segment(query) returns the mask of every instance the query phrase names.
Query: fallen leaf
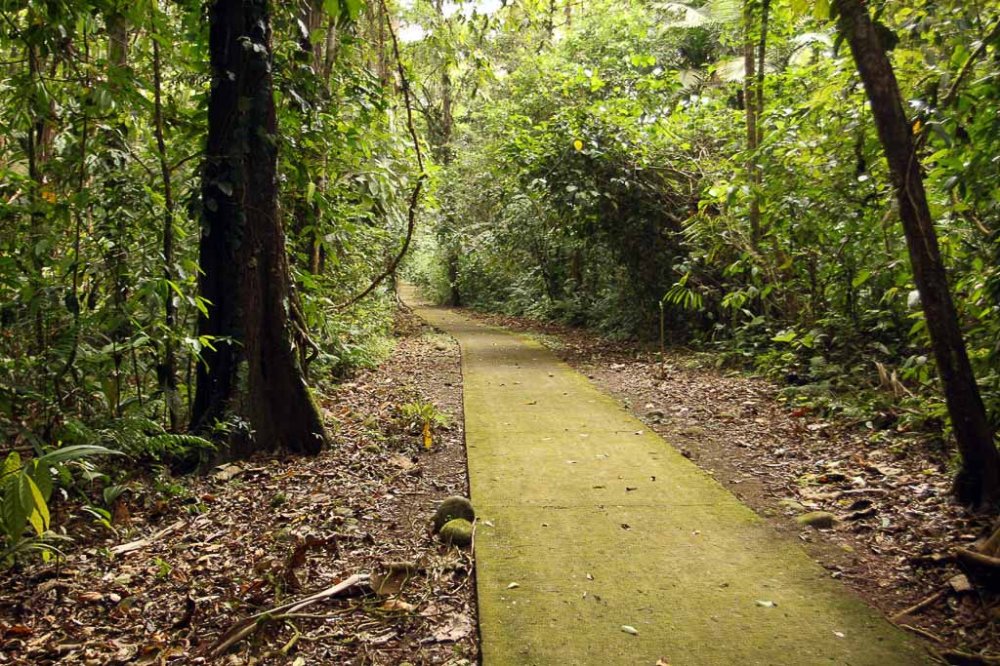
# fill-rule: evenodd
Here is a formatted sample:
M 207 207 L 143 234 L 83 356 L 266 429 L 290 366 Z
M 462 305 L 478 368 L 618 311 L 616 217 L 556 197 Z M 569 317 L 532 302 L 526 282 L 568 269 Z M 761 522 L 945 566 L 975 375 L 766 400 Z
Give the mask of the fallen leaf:
M 948 582 L 951 588 L 957 593 L 961 593 L 972 592 L 974 589 L 968 578 L 965 574 L 958 574 L 950 578 Z
M 382 604 L 379 608 L 384 611 L 397 612 L 412 612 L 416 610 L 416 605 L 404 601 L 399 599 L 389 599 Z
M 448 621 L 439 627 L 433 634 L 433 639 L 437 642 L 450 642 L 459 640 L 469 635 L 472 630 L 472 625 L 470 620 L 467 616 L 455 614 L 451 616 Z

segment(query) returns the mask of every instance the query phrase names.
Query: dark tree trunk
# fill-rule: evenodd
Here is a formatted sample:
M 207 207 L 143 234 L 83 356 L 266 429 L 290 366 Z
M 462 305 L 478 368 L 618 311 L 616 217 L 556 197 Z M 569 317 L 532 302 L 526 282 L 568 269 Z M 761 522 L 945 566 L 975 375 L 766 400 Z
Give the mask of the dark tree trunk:
M 911 126 L 905 113 L 900 92 L 890 63 L 865 5 L 861 0 L 836 0 L 841 29 L 849 44 L 869 98 L 878 131 L 889 165 L 914 274 L 955 434 L 962 459 L 962 467 L 954 485 L 959 501 L 982 508 L 1000 500 L 1000 458 L 971 367 L 957 318 L 927 201 Z
M 175 205 L 173 195 L 172 174 L 168 163 L 164 127 L 164 117 L 162 99 L 162 65 L 159 40 L 153 38 L 154 132 L 163 187 L 164 213 L 162 232 L 163 276 L 168 283 L 174 280 L 174 225 Z M 172 287 L 168 285 L 164 290 L 165 305 L 164 322 L 166 331 L 162 361 L 158 370 L 160 385 L 165 395 L 171 431 L 176 431 L 179 426 L 181 405 L 178 392 L 175 344 L 173 337 L 177 319 L 177 308 Z
M 757 166 L 758 130 L 757 103 L 757 94 L 755 90 L 757 83 L 755 43 L 753 37 L 754 12 L 752 0 L 744 0 L 744 28 L 745 32 L 744 43 L 744 101 L 748 158 L 746 162 L 746 168 L 751 188 L 749 208 L 749 218 L 752 242 L 755 246 L 761 236 L 761 215 L 759 197 L 759 171 Z
M 327 439 L 319 412 L 311 398 L 293 348 L 289 308 L 291 297 L 285 240 L 277 208 L 276 149 L 276 123 L 271 70 L 271 35 L 268 0 L 217 0 L 211 5 L 209 46 L 213 78 L 209 102 L 208 136 L 203 185 L 204 223 L 200 246 L 201 294 L 208 302 L 208 316 L 199 317 L 199 334 L 217 337 L 214 350 L 205 350 L 204 363 L 199 365 L 192 426 L 203 429 L 232 413 L 246 418 L 254 433 L 254 448 L 285 448 L 298 452 L 318 453 Z

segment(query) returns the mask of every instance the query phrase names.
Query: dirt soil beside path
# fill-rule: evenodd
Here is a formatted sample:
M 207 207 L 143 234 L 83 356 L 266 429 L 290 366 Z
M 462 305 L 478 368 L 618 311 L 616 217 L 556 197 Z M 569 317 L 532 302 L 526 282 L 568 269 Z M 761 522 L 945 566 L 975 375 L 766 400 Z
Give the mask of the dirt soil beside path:
M 636 350 L 633 345 L 610 342 L 581 330 L 523 319 L 479 314 L 481 320 L 531 335 L 616 398 L 653 429 L 781 531 L 797 535 L 808 552 L 827 569 L 901 626 L 923 637 L 952 663 L 994 663 L 1000 652 L 1000 600 L 972 587 L 953 559 L 952 552 L 987 536 L 990 520 L 970 515 L 951 501 L 947 452 L 930 450 L 894 433 L 872 429 L 785 407 L 777 401 L 778 386 L 763 380 L 705 368 L 692 353 L 672 352 L 661 362 L 654 353 Z M 803 527 L 794 519 L 811 511 L 828 511 L 839 519 L 831 530 Z
M 433 332 L 410 315 L 398 319 L 399 340 L 392 357 L 377 370 L 358 374 L 321 399 L 337 446 L 317 458 L 263 457 L 225 466 L 206 477 L 172 478 L 166 473 L 145 484 L 132 484 L 117 514 L 117 533 L 94 524 L 76 502 L 63 502 L 57 524 L 66 524 L 76 540 L 62 547 L 67 556 L 58 563 L 26 562 L 21 568 L 0 572 L 0 664 L 181 664 L 196 663 L 324 665 L 472 664 L 479 660 L 473 565 L 469 552 L 445 549 L 429 534 L 429 523 L 437 502 L 448 495 L 468 493 L 461 405 L 461 374 L 457 344 L 450 338 Z M 389 577 L 380 591 L 320 602 L 281 622 L 266 622 L 216 660 L 206 658 L 203 652 L 240 619 L 322 589 L 360 573 L 383 574 L 398 562 L 409 564 L 406 575 Z M 432 428 L 432 449 L 424 449 L 422 427 L 403 407 L 430 403 L 449 420 Z M 113 554 L 116 546 L 134 545 L 132 552 Z

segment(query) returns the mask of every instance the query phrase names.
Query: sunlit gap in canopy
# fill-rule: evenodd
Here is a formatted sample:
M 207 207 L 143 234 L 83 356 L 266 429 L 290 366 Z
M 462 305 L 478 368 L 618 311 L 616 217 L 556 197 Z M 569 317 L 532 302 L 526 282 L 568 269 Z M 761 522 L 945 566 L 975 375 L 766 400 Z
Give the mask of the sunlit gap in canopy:
M 493 14 L 503 6 L 502 0 L 476 0 L 469 2 L 445 2 L 442 7 L 443 18 L 448 18 L 460 12 L 468 18 L 474 14 L 485 15 Z M 405 43 L 412 43 L 420 41 L 426 36 L 427 30 L 418 23 L 410 23 L 402 22 L 398 32 L 399 40 Z M 403 10 L 409 10 L 413 8 L 414 0 L 401 0 L 400 4 Z

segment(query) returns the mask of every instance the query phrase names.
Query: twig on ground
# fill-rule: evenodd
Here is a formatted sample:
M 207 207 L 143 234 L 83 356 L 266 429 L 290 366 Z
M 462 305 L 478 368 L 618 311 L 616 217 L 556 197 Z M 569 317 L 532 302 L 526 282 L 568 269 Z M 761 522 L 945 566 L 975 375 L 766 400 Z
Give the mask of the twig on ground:
M 326 599 L 344 595 L 367 583 L 369 579 L 368 574 L 356 574 L 336 584 L 300 600 L 286 603 L 258 613 L 239 621 L 223 634 L 207 651 L 208 656 L 214 658 L 220 656 L 233 645 L 252 634 L 267 620 L 279 620 L 293 617 L 296 612 L 317 602 Z
M 151 545 L 162 538 L 170 534 L 183 528 L 187 523 L 183 520 L 179 520 L 171 525 L 148 537 L 131 542 L 115 546 L 109 549 L 113 555 L 121 555 L 143 549 Z
M 927 608 L 936 602 L 946 594 L 946 589 L 940 589 L 917 603 L 891 616 L 890 622 L 897 623 L 904 618 L 915 614 Z

